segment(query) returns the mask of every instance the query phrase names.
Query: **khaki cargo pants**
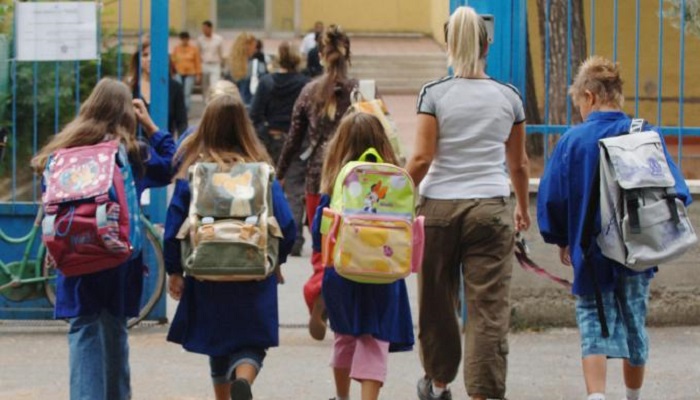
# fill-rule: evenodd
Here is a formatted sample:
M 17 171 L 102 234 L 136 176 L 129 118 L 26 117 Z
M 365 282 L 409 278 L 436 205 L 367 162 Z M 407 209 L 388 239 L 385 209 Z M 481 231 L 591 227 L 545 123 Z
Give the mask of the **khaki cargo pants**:
M 425 216 L 425 255 L 419 279 L 419 337 L 422 363 L 427 376 L 439 382 L 449 383 L 455 379 L 461 359 L 461 338 L 456 309 L 459 299 L 460 265 L 464 273 L 467 310 L 467 321 L 465 333 L 464 370 L 466 388 L 469 395 L 482 395 L 488 398 L 503 399 L 506 389 L 509 319 L 510 315 L 509 296 L 514 246 L 513 218 L 507 198 L 456 200 L 439 200 L 422 198 L 418 214 Z

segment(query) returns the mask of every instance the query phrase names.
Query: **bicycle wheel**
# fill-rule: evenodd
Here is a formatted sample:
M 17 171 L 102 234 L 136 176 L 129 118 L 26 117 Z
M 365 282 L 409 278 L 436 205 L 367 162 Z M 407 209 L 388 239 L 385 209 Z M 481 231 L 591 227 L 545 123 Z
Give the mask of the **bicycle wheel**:
M 146 237 L 142 251 L 142 255 L 145 265 L 143 289 L 139 313 L 137 316 L 129 319 L 127 324 L 129 328 L 135 326 L 148 316 L 160 299 L 164 289 L 166 273 L 161 244 L 159 239 L 150 229 L 144 229 Z
M 146 318 L 156 305 L 163 293 L 165 281 L 165 268 L 161 245 L 159 239 L 149 230 L 145 228 L 146 238 L 142 251 L 142 255 L 144 262 L 152 264 L 145 266 L 142 299 L 141 297 L 139 313 L 136 317 L 130 318 L 127 323 L 129 328 L 133 327 Z M 55 290 L 55 268 L 49 268 L 46 261 L 45 248 L 40 249 L 40 257 L 44 260 L 42 268 L 44 276 L 47 280 L 44 285 L 46 297 L 51 304 L 55 306 L 56 297 Z

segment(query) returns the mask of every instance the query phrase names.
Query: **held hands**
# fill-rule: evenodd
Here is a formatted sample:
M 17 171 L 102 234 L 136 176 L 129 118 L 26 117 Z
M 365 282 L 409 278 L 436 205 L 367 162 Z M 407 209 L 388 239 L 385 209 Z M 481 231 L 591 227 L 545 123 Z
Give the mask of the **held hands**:
M 527 231 L 531 224 L 531 220 L 529 210 L 525 209 L 526 210 L 521 210 L 521 208 L 516 206 L 514 214 L 515 228 L 517 232 L 523 231 Z
M 184 287 L 184 279 L 182 274 L 171 274 L 168 279 L 168 291 L 171 297 L 175 300 L 180 301 Z
M 136 117 L 138 121 L 143 127 L 145 132 L 148 137 L 152 136 L 154 133 L 158 131 L 158 128 L 154 122 L 151 118 L 147 108 L 144 102 L 140 99 L 134 99 L 133 102 L 134 110 Z

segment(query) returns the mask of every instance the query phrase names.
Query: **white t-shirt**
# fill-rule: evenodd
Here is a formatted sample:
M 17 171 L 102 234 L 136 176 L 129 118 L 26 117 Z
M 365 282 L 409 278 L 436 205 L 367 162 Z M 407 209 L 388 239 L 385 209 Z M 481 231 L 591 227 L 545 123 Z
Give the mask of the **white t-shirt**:
M 525 119 L 522 101 L 516 87 L 490 79 L 470 79 L 448 77 L 426 84 L 421 91 L 417 106 L 417 112 L 435 116 L 438 123 L 438 137 L 437 152 L 427 175 L 420 185 L 420 195 L 435 199 L 462 199 L 508 197 L 510 193 L 506 165 L 505 142 L 509 137 L 513 125 L 523 123 Z
M 307 55 L 311 50 L 317 46 L 316 39 L 315 40 L 316 34 L 315 32 L 311 32 L 304 36 L 300 46 L 300 53 L 303 55 Z
M 217 34 L 213 34 L 209 37 L 202 35 L 198 38 L 198 43 L 201 55 L 202 63 L 207 64 L 221 64 L 223 61 L 221 57 L 223 53 L 223 38 Z

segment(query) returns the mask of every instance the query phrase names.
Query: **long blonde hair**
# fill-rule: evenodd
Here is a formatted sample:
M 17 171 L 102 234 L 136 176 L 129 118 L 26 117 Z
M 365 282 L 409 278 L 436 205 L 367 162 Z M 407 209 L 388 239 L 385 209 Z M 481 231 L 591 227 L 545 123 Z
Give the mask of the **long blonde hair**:
M 220 95 L 210 101 L 206 107 L 198 129 L 191 135 L 185 139 L 172 160 L 179 168 L 177 176 L 185 179 L 189 167 L 199 161 L 216 162 L 223 168 L 233 163 L 240 162 L 265 162 L 273 164 L 264 147 L 257 137 L 244 105 L 240 99 L 230 95 Z
M 488 34 L 485 23 L 472 7 L 461 6 L 453 13 L 448 22 L 446 39 L 447 39 L 448 62 L 454 69 L 455 76 L 468 77 L 478 74 L 482 66 L 483 59 L 486 55 L 488 47 Z
M 398 160 L 382 125 L 378 118 L 370 114 L 360 112 L 347 114 L 341 121 L 336 133 L 328 145 L 326 150 L 321 181 L 321 192 L 332 195 L 333 189 L 338 175 L 343 166 L 349 162 L 357 160 L 368 148 L 375 148 L 385 163 L 398 164 Z
M 50 155 L 60 149 L 92 145 L 99 143 L 109 138 L 118 139 L 126 146 L 130 159 L 137 162 L 139 168 L 141 163 L 139 148 L 136 136 L 137 122 L 132 101 L 132 94 L 126 84 L 111 78 L 104 78 L 99 81 L 86 101 L 82 104 L 78 116 L 72 121 L 59 133 L 54 136 L 34 157 L 31 162 L 32 167 L 39 173 L 43 171 Z
M 256 41 L 256 37 L 252 34 L 247 32 L 241 32 L 236 38 L 231 48 L 229 59 L 229 65 L 232 77 L 237 81 L 246 77 L 248 73 L 248 62 L 250 57 L 248 50 L 251 43 Z

